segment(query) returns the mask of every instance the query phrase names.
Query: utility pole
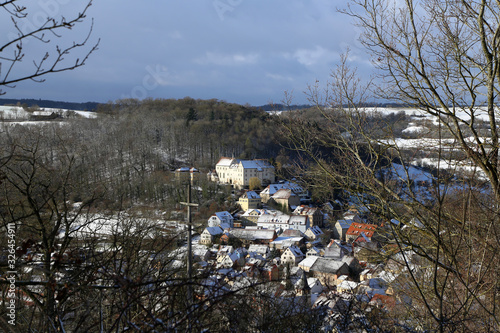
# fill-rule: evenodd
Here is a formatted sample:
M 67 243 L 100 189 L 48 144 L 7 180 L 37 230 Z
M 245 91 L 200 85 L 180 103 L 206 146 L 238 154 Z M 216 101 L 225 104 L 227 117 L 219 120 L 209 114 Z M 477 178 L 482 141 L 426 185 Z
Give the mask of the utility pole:
M 191 184 L 192 183 L 188 182 L 187 197 L 187 202 L 180 202 L 181 205 L 187 206 L 187 239 L 187 275 L 188 279 L 187 284 L 187 296 L 188 312 L 192 310 L 190 308 L 193 302 L 192 283 L 192 226 L 191 211 L 191 207 L 198 207 L 198 204 L 191 203 Z M 189 331 L 191 331 L 191 326 L 190 315 L 188 315 L 188 323 Z

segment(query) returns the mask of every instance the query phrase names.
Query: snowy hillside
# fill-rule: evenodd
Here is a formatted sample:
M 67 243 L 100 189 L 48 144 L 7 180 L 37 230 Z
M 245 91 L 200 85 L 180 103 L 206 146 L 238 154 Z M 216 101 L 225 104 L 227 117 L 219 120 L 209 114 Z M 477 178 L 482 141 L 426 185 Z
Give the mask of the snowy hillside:
M 62 109 L 40 108 L 34 111 L 26 111 L 23 107 L 17 106 L 0 106 L 0 120 L 7 121 L 16 121 L 18 122 L 27 121 L 33 118 L 33 116 L 49 116 L 55 114 L 63 118 L 96 118 L 97 114 L 94 112 L 74 110 Z

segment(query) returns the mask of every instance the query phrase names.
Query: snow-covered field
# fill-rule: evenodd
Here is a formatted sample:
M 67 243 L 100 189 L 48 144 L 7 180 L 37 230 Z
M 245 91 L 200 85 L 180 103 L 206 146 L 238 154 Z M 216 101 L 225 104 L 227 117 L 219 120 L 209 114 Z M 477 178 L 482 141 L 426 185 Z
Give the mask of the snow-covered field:
M 77 117 L 86 118 L 96 118 L 97 114 L 94 112 L 75 110 L 64 109 L 46 108 L 40 108 L 40 110 L 29 112 L 18 106 L 0 106 L 0 120 L 11 121 L 25 121 L 29 120 L 31 116 L 49 116 L 54 113 L 59 115 L 63 118 Z

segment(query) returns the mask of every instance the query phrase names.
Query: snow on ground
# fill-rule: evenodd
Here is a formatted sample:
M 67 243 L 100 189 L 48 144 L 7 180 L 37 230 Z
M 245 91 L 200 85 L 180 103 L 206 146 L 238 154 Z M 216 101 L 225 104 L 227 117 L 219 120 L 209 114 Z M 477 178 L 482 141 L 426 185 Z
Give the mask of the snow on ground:
M 65 124 L 64 122 L 56 121 L 10 121 L 8 122 L 0 122 L 0 127 L 20 125 L 23 126 L 32 126 L 49 125 L 53 125 L 55 124 L 61 126 Z
M 20 120 L 29 119 L 29 113 L 25 111 L 22 107 L 10 106 L 0 106 L 0 119 L 11 120 Z
M 417 116 L 432 119 L 436 122 L 436 117 L 432 116 L 428 114 L 424 111 L 420 109 L 416 108 L 410 108 L 396 107 L 392 108 L 388 107 L 369 107 L 364 110 L 369 113 L 372 112 L 377 112 L 384 115 L 389 115 L 392 113 L 396 114 L 400 112 L 404 112 L 407 116 Z M 475 108 L 475 118 L 483 120 L 488 121 L 488 116 L 485 107 L 479 108 Z M 470 120 L 470 112 L 467 110 L 462 110 L 456 109 L 455 114 L 460 118 L 466 120 Z
M 28 120 L 31 115 L 44 116 L 49 116 L 53 113 L 60 114 L 63 118 L 74 117 L 75 115 L 84 118 L 97 118 L 97 113 L 88 111 L 74 110 L 65 109 L 49 108 L 40 108 L 40 110 L 29 112 L 25 111 L 22 107 L 16 106 L 0 106 L 0 119 L 7 120 Z
M 401 132 L 406 133 L 420 133 L 425 131 L 428 129 L 424 126 L 418 126 L 414 124 L 416 123 L 409 123 L 409 126 Z
M 104 237 L 118 234 L 122 234 L 126 233 L 131 234 L 138 232 L 144 237 L 153 237 L 160 231 L 179 234 L 185 230 L 185 225 L 176 221 L 159 221 L 154 219 L 140 218 L 136 218 L 132 220 L 127 218 L 118 218 L 101 215 L 87 216 L 82 215 L 78 218 L 73 227 L 72 234 L 77 237 L 98 236 Z
M 407 166 L 407 170 L 400 164 L 393 163 L 391 169 L 396 177 L 404 181 L 411 180 L 418 182 L 420 181 L 431 182 L 433 178 L 431 174 L 418 168 L 414 166 Z
M 487 178 L 483 171 L 476 166 L 472 166 L 468 161 L 467 163 L 454 160 L 452 161 L 441 159 L 441 160 L 434 158 L 422 158 L 417 161 L 414 161 L 413 164 L 419 164 L 423 166 L 428 166 L 440 169 L 451 170 L 455 173 L 458 171 L 463 172 L 470 174 L 474 174 L 475 177 L 479 179 L 486 180 Z

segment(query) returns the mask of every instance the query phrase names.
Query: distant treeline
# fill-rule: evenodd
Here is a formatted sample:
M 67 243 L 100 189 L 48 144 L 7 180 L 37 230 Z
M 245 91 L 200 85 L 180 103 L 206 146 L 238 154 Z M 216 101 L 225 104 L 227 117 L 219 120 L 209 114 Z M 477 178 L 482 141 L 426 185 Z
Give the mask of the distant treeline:
M 66 109 L 75 110 L 90 111 L 94 111 L 100 103 L 94 102 L 85 102 L 81 103 L 46 100 L 38 99 L 8 99 L 0 98 L 0 105 L 24 105 L 29 107 L 36 106 L 45 108 Z

